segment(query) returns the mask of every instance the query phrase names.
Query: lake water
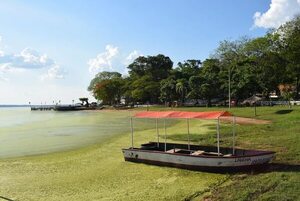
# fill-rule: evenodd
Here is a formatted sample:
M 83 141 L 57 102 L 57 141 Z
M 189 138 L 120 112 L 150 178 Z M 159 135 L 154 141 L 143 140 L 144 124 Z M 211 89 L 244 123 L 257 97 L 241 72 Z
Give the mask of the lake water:
M 30 111 L 30 108 L 0 108 L 0 158 L 6 158 L 11 157 L 33 155 L 68 150 L 77 148 L 100 142 L 109 137 L 122 133 L 130 133 L 129 117 L 133 114 L 128 111 L 81 111 L 67 112 L 45 111 Z

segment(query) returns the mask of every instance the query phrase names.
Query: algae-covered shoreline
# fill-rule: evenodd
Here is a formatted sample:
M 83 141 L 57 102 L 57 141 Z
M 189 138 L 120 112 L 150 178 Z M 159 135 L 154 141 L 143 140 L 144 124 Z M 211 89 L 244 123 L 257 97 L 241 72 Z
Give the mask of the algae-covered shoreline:
M 33 156 L 4 159 L 0 160 L 0 196 L 14 200 L 200 200 L 204 197 L 215 200 L 297 200 L 299 196 L 299 176 L 297 166 L 299 162 L 299 135 L 300 108 L 296 108 L 290 113 L 282 115 L 275 113 L 285 108 L 273 107 L 275 108 L 261 108 L 258 118 L 272 120 L 272 125 L 238 125 L 238 146 L 249 148 L 271 149 L 278 152 L 275 163 L 286 164 L 282 167 L 262 173 L 239 173 L 234 175 L 199 172 L 125 162 L 122 155 L 121 148 L 129 146 L 130 136 L 129 132 L 124 132 L 106 139 L 99 143 L 93 144 L 86 147 L 70 151 Z M 195 143 L 214 144 L 214 122 L 198 121 L 192 121 L 191 140 Z M 184 141 L 186 130 L 184 123 L 179 121 L 170 125 L 168 129 L 168 140 Z M 155 130 L 149 127 L 144 130 L 135 132 L 135 145 L 155 139 Z M 234 109 L 235 115 L 251 117 L 252 108 Z M 224 126 L 223 144 L 229 145 L 231 139 L 226 134 L 226 126 Z M 188 110 L 202 110 L 205 108 L 191 108 Z
M 5 109 L 0 109 L 0 139 L 3 143 L 0 149 L 0 158 L 6 158 L 50 153 L 76 149 L 98 143 L 114 135 L 126 132 L 129 132 L 128 117 L 132 113 L 106 112 L 105 111 L 94 113 L 89 111 L 69 112 L 39 111 L 32 111 L 28 108 L 7 108 Z
M 187 171 L 171 168 L 165 168 L 124 162 L 121 150 L 121 148 L 129 146 L 130 133 L 123 133 L 106 139 L 103 142 L 83 148 L 75 150 L 36 156 L 23 157 L 0 160 L 1 180 L 0 188 L 1 196 L 16 200 L 179 200 L 205 189 L 210 185 L 226 178 L 226 175 Z M 146 141 L 155 139 L 155 135 L 149 135 L 149 133 L 155 133 L 154 130 L 136 131 L 136 145 Z M 167 130 L 171 133 L 185 132 L 185 128 L 180 123 L 171 125 Z M 208 129 L 205 127 L 201 130 L 205 133 Z

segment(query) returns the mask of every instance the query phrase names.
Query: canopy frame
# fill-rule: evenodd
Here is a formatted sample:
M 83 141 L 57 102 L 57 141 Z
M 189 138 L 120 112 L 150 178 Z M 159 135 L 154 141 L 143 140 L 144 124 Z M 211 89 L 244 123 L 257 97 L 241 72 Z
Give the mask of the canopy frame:
M 190 122 L 189 124 L 190 119 L 213 119 L 217 120 L 216 130 L 217 132 L 217 152 L 219 157 L 221 155 L 220 150 L 220 117 L 225 116 L 232 116 L 232 155 L 236 154 L 235 153 L 236 133 L 236 117 L 228 112 L 224 111 L 218 112 L 176 112 L 172 111 L 170 112 L 155 112 L 155 115 L 149 115 L 147 117 L 147 113 L 151 114 L 151 112 L 142 112 L 135 114 L 135 118 L 155 118 L 156 127 L 157 141 L 157 146 L 159 147 L 160 136 L 159 132 L 158 123 L 158 119 L 163 119 L 164 129 L 164 150 L 166 153 L 167 142 L 167 138 L 166 119 L 173 119 L 171 118 L 180 119 L 186 119 L 187 123 L 188 146 L 188 148 L 189 152 L 190 150 Z M 134 140 L 133 133 L 134 135 L 133 122 L 133 117 L 130 118 L 131 132 L 131 149 L 134 149 Z M 159 114 L 160 113 L 163 115 L 159 116 Z

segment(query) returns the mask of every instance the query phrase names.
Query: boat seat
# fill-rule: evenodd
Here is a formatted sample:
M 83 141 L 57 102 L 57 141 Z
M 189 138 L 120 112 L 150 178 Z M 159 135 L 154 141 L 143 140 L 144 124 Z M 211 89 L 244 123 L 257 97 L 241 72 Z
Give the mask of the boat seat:
M 198 150 L 194 152 L 190 155 L 201 155 L 206 151 L 200 150 Z
M 210 155 L 219 156 L 217 155 L 222 156 L 224 155 L 222 153 L 218 154 L 217 152 L 204 152 L 203 154 L 208 155 Z
M 166 152 L 169 153 L 175 153 L 181 151 L 181 149 L 174 148 L 174 149 L 167 150 Z

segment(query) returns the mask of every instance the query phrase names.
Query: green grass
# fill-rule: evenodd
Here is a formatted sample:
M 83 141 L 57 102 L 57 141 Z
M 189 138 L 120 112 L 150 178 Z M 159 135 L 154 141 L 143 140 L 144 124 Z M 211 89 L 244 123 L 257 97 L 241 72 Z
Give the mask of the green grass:
M 37 156 L 0 160 L 0 196 L 17 200 L 201 200 L 205 199 L 216 200 L 297 200 L 300 196 L 300 178 L 299 174 L 300 158 L 300 144 L 299 140 L 300 128 L 300 107 L 294 107 L 292 112 L 287 113 L 279 111 L 288 109 L 284 107 L 260 107 L 257 118 L 272 120 L 273 124 L 267 125 L 237 125 L 237 146 L 247 148 L 269 149 L 277 152 L 275 161 L 276 165 L 267 172 L 255 173 L 219 174 L 192 171 L 124 162 L 121 149 L 129 146 L 130 134 L 124 133 L 105 140 L 101 143 L 77 150 Z M 196 144 L 215 144 L 215 121 L 195 121 L 191 122 L 191 141 Z M 169 141 L 186 141 L 186 121 L 177 121 L 175 122 L 168 122 L 167 137 Z M 156 140 L 155 129 L 135 132 L 135 146 L 148 141 Z M 222 124 L 222 145 L 231 145 L 230 132 L 230 127 L 226 124 Z M 253 108 L 236 108 L 231 110 L 237 116 L 254 117 Z M 176 108 L 180 110 L 189 110 L 193 111 L 216 110 L 216 108 Z M 155 107 L 150 110 L 164 110 L 165 108 Z M 148 120 L 150 124 L 155 122 Z M 163 129 L 159 130 L 163 135 Z
M 271 167 L 272 171 L 253 175 L 247 174 L 243 180 L 238 175 L 234 175 L 231 179 L 232 183 L 211 191 L 211 196 L 212 200 L 300 200 L 300 116 L 300 108 L 295 106 L 291 112 L 286 108 L 276 107 L 274 108 L 259 108 L 261 112 L 260 118 L 272 120 L 272 125 L 256 125 L 240 126 L 238 130 L 239 136 L 239 141 L 238 145 L 247 148 L 271 149 L 277 152 L 275 161 L 273 162 L 277 164 Z M 236 112 L 238 114 L 242 114 L 239 108 Z
M 249 117 L 261 119 L 271 120 L 273 124 L 261 125 L 241 125 L 237 127 L 237 147 L 272 150 L 277 152 L 275 161 L 268 171 L 261 173 L 252 173 L 244 174 L 240 173 L 231 175 L 229 180 L 216 188 L 212 186 L 208 193 L 202 194 L 194 200 L 200 200 L 204 199 L 211 200 L 260 200 L 300 200 L 300 111 L 300 107 L 294 107 L 290 109 L 286 107 L 276 107 L 257 107 L 257 116 L 254 116 L 254 108 L 234 108 L 230 111 L 238 116 Z M 230 146 L 230 126 L 223 124 L 222 135 L 223 144 Z M 203 141 L 208 144 L 214 143 L 213 139 L 209 138 L 209 133 L 204 136 L 193 136 L 194 142 Z M 222 108 L 176 108 L 175 110 L 205 111 L 210 110 L 222 110 Z M 165 110 L 157 107 L 151 110 Z

